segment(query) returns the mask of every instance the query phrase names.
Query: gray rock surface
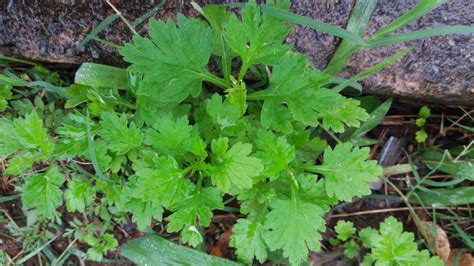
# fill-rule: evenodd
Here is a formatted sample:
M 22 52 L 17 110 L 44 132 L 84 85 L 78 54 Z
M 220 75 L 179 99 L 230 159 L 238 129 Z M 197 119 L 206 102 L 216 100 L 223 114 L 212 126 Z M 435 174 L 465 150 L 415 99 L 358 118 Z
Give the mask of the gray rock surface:
M 377 94 L 414 99 L 418 101 L 435 102 L 451 105 L 474 105 L 474 35 L 461 35 L 457 34 L 393 45 L 387 47 L 361 51 L 355 55 L 342 75 L 348 77 L 357 73 L 409 46 L 415 47 L 407 56 L 380 72 L 364 80 L 365 91 Z M 114 11 L 103 1 L 95 0 L 27 1 L 2 0 L 0 4 L 0 53 L 34 60 L 77 64 L 87 61 L 92 61 L 116 65 L 124 65 L 116 51 L 93 41 L 80 48 L 76 48 L 84 36 Z M 303 26 L 297 26 L 286 41 L 295 45 L 296 49 L 306 53 L 317 68 L 325 67 L 339 43 L 339 39 Z M 453 0 L 403 28 L 401 32 L 446 25 L 455 25 L 459 24 L 472 26 L 474 22 L 474 0 Z M 333 0 L 333 9 L 327 4 L 332 0 L 294 0 L 292 8 L 296 13 L 314 18 L 343 27 L 347 22 L 355 0 Z M 414 5 L 417 0 L 380 0 L 369 25 L 369 34 L 392 20 Z M 127 1 L 112 1 L 129 20 L 134 20 L 160 2 L 151 0 L 131 0 Z M 188 0 L 168 0 L 154 17 L 161 18 L 174 18 L 177 12 L 182 12 L 188 15 L 199 15 L 191 7 Z M 127 27 L 118 19 L 98 36 L 107 40 L 119 44 L 129 41 L 131 34 Z M 226 2 L 226 0 L 200 0 L 200 4 L 216 2 Z

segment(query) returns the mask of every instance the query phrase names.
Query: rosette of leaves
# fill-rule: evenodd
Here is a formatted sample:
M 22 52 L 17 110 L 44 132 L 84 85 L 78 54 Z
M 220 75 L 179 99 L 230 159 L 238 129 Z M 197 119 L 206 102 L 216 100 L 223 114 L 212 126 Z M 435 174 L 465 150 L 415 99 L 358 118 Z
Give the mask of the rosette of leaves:
M 196 246 L 203 242 L 203 229 L 210 225 L 215 211 L 225 209 L 224 198 L 236 198 L 242 214 L 234 226 L 230 244 L 241 261 L 251 263 L 254 259 L 265 262 L 271 252 L 280 252 L 294 266 L 306 260 L 309 252 L 320 250 L 321 232 L 325 231 L 324 216 L 335 203 L 370 194 L 369 184 L 383 172 L 369 156 L 369 149 L 356 147 L 345 142 L 322 150 L 313 145 L 320 137 L 312 133 L 319 128 L 338 133 L 349 127 L 357 127 L 370 117 L 357 100 L 345 97 L 327 86 L 333 78 L 314 68 L 303 54 L 296 52 L 283 41 L 294 25 L 286 21 L 262 13 L 254 1 L 249 1 L 239 17 L 222 6 L 210 5 L 200 9 L 205 21 L 178 15 L 176 22 L 150 20 L 148 38 L 137 35 L 119 51 L 130 65 L 126 71 L 134 79 L 133 88 L 121 93 L 111 92 L 110 98 L 124 97 L 99 114 L 85 109 L 70 114 L 56 132 L 60 140 L 49 139 L 40 128 L 37 136 L 19 135 L 20 141 L 10 141 L 9 136 L 0 136 L 1 155 L 30 159 L 30 154 L 40 160 L 54 153 L 54 159 L 70 160 L 79 156 L 92 161 L 95 175 L 80 181 L 66 180 L 60 173 L 66 169 L 54 167 L 55 160 L 50 161 L 51 168 L 46 172 L 26 177 L 25 191 L 52 191 L 54 196 L 42 205 L 24 196 L 27 207 L 35 207 L 49 218 L 62 201 L 62 187 L 65 182 L 67 211 L 86 211 L 93 207 L 97 215 L 127 223 L 128 213 L 141 231 L 158 222 L 165 222 L 167 233 L 179 232 L 183 243 Z M 24 121 L 12 122 L 0 120 L 6 131 L 20 128 L 32 118 L 28 115 Z M 273 8 L 288 9 L 290 1 L 267 2 Z M 96 194 L 101 197 L 100 203 L 93 201 Z

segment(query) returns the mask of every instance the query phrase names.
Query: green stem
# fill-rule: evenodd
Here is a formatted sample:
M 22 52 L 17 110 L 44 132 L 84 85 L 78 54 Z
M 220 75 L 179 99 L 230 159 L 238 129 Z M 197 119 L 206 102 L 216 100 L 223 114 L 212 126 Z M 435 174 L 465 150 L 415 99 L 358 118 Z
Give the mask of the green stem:
M 391 186 L 400 196 L 401 197 L 408 208 L 418 229 L 419 229 L 421 233 L 425 238 L 428 234 L 426 231 L 425 227 L 421 220 L 409 202 L 409 200 L 397 186 L 390 181 L 388 177 L 384 177 L 385 182 Z M 432 252 L 432 248 L 431 245 L 428 245 L 429 248 Z
M 247 100 L 263 100 L 268 97 L 264 96 L 249 94 L 251 95 L 247 95 Z
M 235 200 L 236 198 L 237 197 L 232 197 L 222 203 L 224 204 L 225 205 L 226 205 L 231 202 Z
M 204 75 L 204 80 L 211 82 L 218 86 L 222 88 L 227 89 L 231 87 L 229 83 L 229 82 L 224 79 L 217 76 L 211 73 L 206 73 L 208 74 Z
M 202 161 L 198 161 L 198 162 L 193 163 L 185 168 L 183 169 L 182 170 L 183 175 L 193 170 L 199 169 L 197 170 L 201 169 L 202 163 Z
M 204 178 L 202 173 L 200 170 L 199 172 L 197 184 L 197 194 L 199 195 L 201 192 L 203 182 L 203 178 Z
M 225 41 L 223 36 L 221 34 L 221 44 L 223 49 L 222 50 L 221 64 L 223 73 L 224 75 L 224 79 L 228 82 L 230 82 L 231 70 L 231 64 L 232 58 L 228 55 L 227 50 L 225 45 Z
M 238 80 L 241 81 L 243 80 L 244 76 L 247 71 L 249 67 L 248 62 L 246 61 L 244 62 L 243 63 L 239 73 L 239 77 Z

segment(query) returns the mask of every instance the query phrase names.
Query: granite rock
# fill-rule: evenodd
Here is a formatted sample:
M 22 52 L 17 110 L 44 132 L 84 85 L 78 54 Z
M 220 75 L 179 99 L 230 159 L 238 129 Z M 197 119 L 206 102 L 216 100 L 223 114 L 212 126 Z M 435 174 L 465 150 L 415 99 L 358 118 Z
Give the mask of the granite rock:
M 346 78 L 364 70 L 403 49 L 410 46 L 415 47 L 409 54 L 380 72 L 369 77 L 363 81 L 365 92 L 425 102 L 432 102 L 450 105 L 474 105 L 474 35 L 463 35 L 457 34 L 426 39 L 374 49 L 363 50 L 354 55 L 342 75 Z M 76 64 L 91 61 L 121 66 L 125 64 L 114 49 L 92 41 L 82 47 L 76 47 L 87 33 L 114 11 L 103 0 L 59 0 L 16 1 L 0 1 L 0 53 L 33 60 Z M 296 49 L 307 54 L 316 67 L 325 68 L 341 39 L 298 25 L 287 38 L 287 42 L 294 44 Z M 474 0 L 457 0 L 451 1 L 398 31 L 402 32 L 445 25 L 474 25 Z M 336 25 L 345 27 L 355 0 L 294 0 L 292 6 L 294 12 Z M 415 4 L 417 0 L 380 0 L 371 19 L 368 30 L 368 36 L 403 13 Z M 132 21 L 160 2 L 151 0 L 139 0 L 119 1 L 111 1 L 123 14 L 126 18 Z M 199 15 L 191 6 L 189 0 L 165 1 L 164 6 L 156 13 L 155 18 L 174 18 L 178 12 L 193 16 Z M 99 34 L 99 37 L 118 44 L 130 41 L 132 33 L 120 20 L 116 20 L 113 24 Z M 195 2 L 202 4 L 229 2 L 230 0 L 203 0 Z M 142 25 L 146 31 L 146 23 Z

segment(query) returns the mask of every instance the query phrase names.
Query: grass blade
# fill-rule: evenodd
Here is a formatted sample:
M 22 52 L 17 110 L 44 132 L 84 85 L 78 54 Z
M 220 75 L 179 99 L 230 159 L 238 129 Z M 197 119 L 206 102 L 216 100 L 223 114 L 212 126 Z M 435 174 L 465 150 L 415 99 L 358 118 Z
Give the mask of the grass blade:
M 0 85 L 20 86 L 27 86 L 28 84 L 28 82 L 23 80 L 14 78 L 1 74 L 0 75 Z
M 83 63 L 78 70 L 75 75 L 75 83 L 88 86 L 95 87 L 120 88 L 127 88 L 128 86 L 127 72 L 125 69 L 113 67 L 110 66 L 92 63 Z
M 212 266 L 223 265 L 242 265 L 237 263 L 217 257 L 211 256 L 193 249 L 178 245 L 157 235 L 149 235 L 147 236 L 129 241 L 121 248 L 121 255 L 138 265 L 208 265 Z
M 368 23 L 377 4 L 379 0 L 358 0 L 352 11 L 351 16 L 347 25 L 347 30 L 356 34 L 362 37 L 366 30 Z M 325 70 L 325 72 L 331 75 L 336 76 L 340 73 L 352 56 L 352 54 L 358 50 L 360 46 L 354 43 L 347 39 L 344 39 L 339 46 Z
M 426 150 L 421 153 L 421 158 L 424 163 L 431 169 L 435 169 L 442 172 L 449 174 L 455 177 L 460 180 L 468 179 L 470 180 L 474 180 L 474 162 L 471 160 L 458 160 L 456 161 L 445 155 L 445 153 L 442 153 L 435 150 Z
M 464 241 L 468 247 L 472 250 L 474 249 L 474 241 L 472 240 L 471 239 L 472 236 L 467 235 L 465 231 L 455 222 L 457 221 L 451 220 L 451 223 L 455 229 Z
M 308 17 L 295 14 L 288 11 L 270 7 L 261 7 L 263 13 L 276 17 L 282 18 L 294 23 L 303 25 L 319 31 L 325 32 L 338 37 L 349 40 L 357 44 L 363 44 L 363 39 L 359 36 L 351 32 L 336 26 L 316 20 L 312 19 Z
M 349 86 L 355 89 L 361 93 L 363 88 L 362 89 L 362 85 L 356 82 L 352 82 L 354 83 L 349 84 Z M 339 77 L 334 77 L 331 83 L 336 84 L 341 84 L 345 82 L 346 80 L 346 79 Z
M 299 15 L 288 11 L 276 8 L 265 6 L 260 6 L 262 12 L 265 14 L 287 20 L 294 23 L 306 26 L 315 30 L 327 33 L 345 39 L 349 40 L 357 44 L 363 44 L 364 42 L 362 38 L 356 34 L 349 31 L 333 25 L 326 23 L 304 16 Z M 234 3 L 228 5 L 242 8 L 246 5 L 243 3 Z
M 424 205 L 430 206 L 434 204 L 440 204 L 444 206 L 454 206 L 461 205 L 470 204 L 474 203 L 474 187 L 469 187 L 444 188 L 436 189 L 431 189 L 428 191 L 417 191 L 418 198 L 414 197 L 410 197 L 409 200 L 412 203 L 420 204 L 420 200 Z
M 422 30 L 393 35 L 381 38 L 368 40 L 365 45 L 366 48 L 374 48 L 407 41 L 422 39 L 449 34 L 474 34 L 474 27 L 468 26 L 459 25 L 457 26 L 445 26 L 428 29 Z
M 18 193 L 17 195 L 13 195 L 0 197 L 0 203 L 7 202 L 21 197 L 20 196 Z
M 36 63 L 30 61 L 19 59 L 12 57 L 7 56 L 0 54 L 0 60 L 4 60 L 18 63 L 26 64 L 36 66 Z
M 40 252 L 45 248 L 57 238 L 57 236 L 56 236 L 41 246 L 37 248 L 27 255 L 16 262 L 17 265 L 21 265 L 30 259 L 38 253 Z
M 88 147 L 89 155 L 91 159 L 92 165 L 95 172 L 95 175 L 107 183 L 113 182 L 105 176 L 100 168 L 97 158 L 95 154 L 94 144 L 94 140 L 91 131 L 91 127 L 90 122 L 91 124 L 90 116 L 88 108 L 86 112 L 87 116 L 87 120 L 86 127 L 87 133 Z
M 146 20 L 152 16 L 164 5 L 165 1 L 166 0 L 162 0 L 159 4 L 154 7 L 141 16 L 131 23 L 132 27 L 135 27 L 142 23 L 142 22 Z
M 391 107 L 392 99 L 389 99 L 383 103 L 370 113 L 370 117 L 369 120 L 363 122 L 360 127 L 355 130 L 352 134 L 348 136 L 345 140 L 349 140 L 350 139 L 356 146 L 359 143 L 361 138 L 365 136 L 365 134 L 378 125 L 382 120 Z
M 461 124 L 455 121 L 448 118 L 449 121 L 455 125 L 469 132 L 474 133 L 474 127 L 469 127 Z
M 358 74 L 352 78 L 345 81 L 344 83 L 340 84 L 334 88 L 334 90 L 339 91 L 340 91 L 351 84 L 352 83 L 356 82 L 370 75 L 379 71 L 387 66 L 392 63 L 396 61 L 400 58 L 404 56 L 413 49 L 410 47 L 392 56 L 385 60 Z
M 40 81 L 35 81 L 29 82 L 21 79 L 17 77 L 16 76 L 12 77 L 6 75 L 0 74 L 0 85 L 10 85 L 16 87 L 28 87 L 33 89 L 37 89 L 38 87 L 45 90 L 45 91 L 55 93 L 62 97 L 66 98 L 66 99 L 70 97 L 64 90 L 64 88 L 55 86 L 47 82 L 39 80 Z
M 86 44 L 95 37 L 103 30 L 106 28 L 115 21 L 119 17 L 116 13 L 112 14 L 107 17 L 100 23 L 78 44 L 77 48 L 79 48 L 85 45 Z
M 92 39 L 106 46 L 113 47 L 111 48 L 119 49 L 121 46 L 112 42 L 101 39 L 95 36 L 86 35 L 86 36 L 90 36 L 91 38 Z
M 377 31 L 372 37 L 374 39 L 382 37 L 402 27 L 408 23 L 424 15 L 443 4 L 447 2 L 447 0 L 421 0 L 411 9 L 393 21 L 389 24 Z

